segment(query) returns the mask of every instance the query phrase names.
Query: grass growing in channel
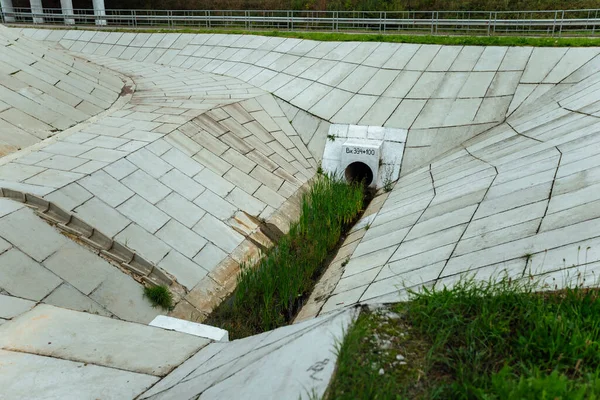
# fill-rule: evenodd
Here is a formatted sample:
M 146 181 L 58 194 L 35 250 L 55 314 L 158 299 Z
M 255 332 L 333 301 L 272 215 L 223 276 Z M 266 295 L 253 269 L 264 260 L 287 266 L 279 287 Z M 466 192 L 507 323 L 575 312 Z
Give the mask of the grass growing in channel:
M 311 290 L 330 251 L 335 248 L 346 229 L 350 227 L 362 210 L 364 198 L 364 187 L 359 184 L 349 184 L 337 178 L 320 175 L 316 179 L 308 192 L 303 195 L 299 220 L 291 225 L 288 233 L 282 237 L 277 245 L 267 251 L 256 265 L 243 265 L 238 281 L 238 285 L 231 299 L 223 303 L 210 317 L 210 322 L 228 330 L 232 338 L 240 338 L 288 324 L 295 315 L 302 300 Z
M 173 309 L 173 300 L 172 295 L 167 286 L 152 286 L 150 287 L 144 287 L 144 296 L 147 297 L 154 307 L 161 307 L 167 310 Z
M 504 281 L 498 283 L 477 283 L 466 281 L 451 289 L 413 293 L 411 301 L 393 306 L 391 311 L 363 313 L 348 334 L 340 348 L 337 373 L 328 391 L 328 399 L 593 399 L 600 398 L 600 291 L 576 288 L 537 294 L 535 284 Z

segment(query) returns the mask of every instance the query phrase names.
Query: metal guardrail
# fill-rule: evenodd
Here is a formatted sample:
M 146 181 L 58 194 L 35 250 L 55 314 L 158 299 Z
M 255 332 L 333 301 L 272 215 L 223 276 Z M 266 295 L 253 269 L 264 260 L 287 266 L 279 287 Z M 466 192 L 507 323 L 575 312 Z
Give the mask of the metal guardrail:
M 269 11 L 234 10 L 126 10 L 116 9 L 94 14 L 94 9 L 76 9 L 65 15 L 61 9 L 43 9 L 42 13 L 32 13 L 31 8 L 14 8 L 0 12 L 2 22 L 9 23 L 40 24 L 43 18 L 43 24 L 74 25 L 109 25 L 115 27 L 125 27 L 140 28 L 148 27 L 163 28 L 211 28 L 257 30 L 316 31 L 346 32 L 361 31 L 384 33 L 466 34 L 481 35 L 586 36 L 597 36 L 600 32 L 600 9 L 508 12 L 477 12 L 445 11 L 423 12 L 410 11 L 404 12 L 312 11 L 273 10 Z

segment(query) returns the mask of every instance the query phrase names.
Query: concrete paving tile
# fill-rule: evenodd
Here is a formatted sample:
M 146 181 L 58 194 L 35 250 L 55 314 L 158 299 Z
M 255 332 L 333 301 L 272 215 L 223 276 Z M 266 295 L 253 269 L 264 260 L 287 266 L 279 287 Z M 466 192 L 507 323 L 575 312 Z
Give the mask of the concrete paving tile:
M 222 261 L 227 257 L 227 253 L 220 249 L 220 248 L 209 242 L 204 247 L 194 258 L 193 261 L 203 267 L 206 271 L 211 271 Z
M 406 96 L 406 97 L 410 98 L 414 98 L 425 99 L 430 98 L 438 89 L 445 77 L 445 73 L 435 72 L 424 72 L 418 79 L 414 84 Z M 394 87 L 392 83 L 392 88 Z
M 89 200 L 82 205 L 74 209 L 74 213 L 86 222 L 110 237 L 114 236 L 130 224 L 129 220 L 111 207 L 94 197 Z
M 193 179 L 201 184 L 205 187 L 210 188 L 211 191 L 222 197 L 226 196 L 230 192 L 234 189 L 234 185 L 229 182 L 209 169 L 205 168 L 196 175 Z
M 157 207 L 189 228 L 196 224 L 205 213 L 205 211 L 201 209 L 177 193 L 172 193 L 157 204 Z
M 198 253 L 207 242 L 206 240 L 175 220 L 172 219 L 160 229 L 156 235 L 165 242 L 186 256 L 192 258 Z
M 176 149 L 171 149 L 161 156 L 163 160 L 174 166 L 178 170 L 191 177 L 195 175 L 202 170 L 203 167 L 192 159 L 187 156 L 183 153 Z
M 162 177 L 161 177 L 159 181 L 171 189 L 189 200 L 193 200 L 199 196 L 205 189 L 205 187 L 187 176 L 176 169 L 173 169 Z
M 495 75 L 493 72 L 472 72 L 469 76 L 465 82 L 459 93 L 458 97 L 464 97 L 468 98 L 477 97 L 484 97 Z
M 350 92 L 338 89 L 333 89 L 328 93 L 312 107 L 309 111 L 313 114 L 321 118 L 328 120 L 332 118 L 352 97 L 353 96 Z
M 475 65 L 472 71 L 497 71 L 506 55 L 508 48 L 505 47 L 489 46 L 484 48 L 484 50 L 479 59 Z
M 263 185 L 252 195 L 262 201 L 273 208 L 278 209 L 284 203 L 286 199 L 282 196 L 270 188 Z
M 240 153 L 234 149 L 229 148 L 221 157 L 237 168 L 245 173 L 249 173 L 256 165 L 256 163 Z
M 449 70 L 452 71 L 472 71 L 474 67 L 478 61 L 485 48 L 480 46 L 464 46 L 459 54 L 453 63 Z
M 247 212 L 252 215 L 256 216 L 260 214 L 266 205 L 262 202 L 255 198 L 251 196 L 242 190 L 238 188 L 234 188 L 224 199 L 236 206 L 240 209 Z
M 61 155 L 53 155 L 36 164 L 37 166 L 42 167 L 61 170 L 65 171 L 69 171 L 74 169 L 85 163 L 87 160 L 74 157 L 65 156 Z M 0 175 L 3 173 L 0 169 Z
M 208 167 L 200 172 L 197 176 L 201 175 L 206 169 L 212 170 L 216 174 L 222 175 L 226 172 L 231 168 L 231 164 L 230 164 L 206 149 L 203 149 L 193 156 L 194 160 L 198 161 L 202 166 Z
M 156 179 L 141 170 L 136 170 L 135 172 L 122 179 L 121 182 L 131 189 L 134 192 L 146 200 L 153 204 L 155 204 L 169 194 L 171 190 Z
M 70 241 L 66 238 L 36 215 L 34 215 L 32 210 L 24 208 L 7 215 L 0 219 L 0 236 L 7 240 L 15 246 L 37 261 L 41 261 Z
M 149 375 L 140 374 L 60 359 L 19 352 L 0 350 L 0 357 L 13 367 L 4 369 L 0 382 L 5 390 L 5 394 L 11 398 L 22 398 L 31 397 L 38 398 L 51 395 L 56 398 L 92 398 L 102 395 L 105 399 L 133 398 L 154 384 L 159 379 Z M 74 380 L 77 384 L 73 385 Z
M 122 203 L 135 194 L 125 186 L 105 172 L 103 171 L 98 171 L 92 175 L 84 178 L 79 181 L 79 184 L 100 199 L 109 205 L 115 207 Z
M 55 288 L 63 282 L 60 279 L 46 269 L 17 249 L 12 249 L 0 255 L 0 286 L 11 295 L 31 300 L 38 301 L 44 298 Z
M 325 85 L 314 82 L 299 94 L 292 99 L 291 98 L 291 103 L 302 109 L 309 109 L 332 89 Z
M 126 159 L 148 174 L 155 178 L 159 178 L 172 169 L 171 165 L 164 161 L 159 157 L 149 151 L 145 149 L 141 149 L 128 156 Z
M 370 96 L 358 94 L 351 98 L 336 114 L 331 120 L 331 122 L 338 123 L 344 123 L 357 124 L 360 120 L 373 105 L 377 99 L 377 96 Z
M 448 71 L 458 56 L 462 52 L 463 47 L 457 46 L 443 46 L 433 59 L 426 69 L 427 71 L 444 72 Z
M 132 223 L 115 237 L 116 240 L 130 248 L 152 263 L 158 263 L 171 249 L 170 247 L 143 228 L 136 224 Z
M 344 58 L 343 56 L 343 61 L 350 63 L 359 64 L 364 64 L 367 59 L 369 59 L 371 54 L 377 49 L 380 43 L 366 42 L 354 42 L 356 43 L 348 42 L 342 43 L 330 54 L 337 53 L 341 55 L 342 51 L 346 52 L 349 48 L 350 50 Z
M 137 170 L 137 167 L 133 164 L 125 159 L 121 159 L 104 167 L 104 170 L 114 178 L 120 180 Z
M 14 329 L 22 329 L 26 326 L 34 326 L 35 334 L 31 333 L 20 337 L 20 343 L 14 343 L 12 338 L 2 335 L 7 339 L 2 342 L 2 347 L 18 350 L 25 348 L 34 350 L 37 354 L 63 358 L 116 368 L 122 370 L 163 376 L 209 342 L 208 340 L 193 336 L 146 326 L 139 324 L 133 324 L 109 318 L 66 310 L 46 305 L 39 305 L 27 315 L 13 321 L 12 326 L 2 328 L 5 332 Z M 123 346 L 122 341 L 115 339 L 124 335 L 140 338 L 139 344 Z M 175 341 L 170 347 L 168 355 L 159 355 L 162 344 L 168 340 Z M 131 357 L 134 353 L 139 352 L 142 348 L 151 349 L 142 356 Z M 90 335 L 80 334 L 83 328 L 94 333 L 90 341 Z M 44 314 L 43 323 L 38 319 Z M 134 282 L 130 277 L 129 282 Z
M 399 128 L 403 128 L 407 129 L 410 128 L 417 117 L 426 104 L 426 100 L 403 100 L 393 113 L 385 123 L 384 126 L 388 127 Z
M 99 148 L 95 148 L 85 153 L 80 156 L 82 158 L 99 161 L 108 162 L 114 162 L 128 155 L 128 153 L 123 151 L 109 149 Z
M 42 263 L 49 270 L 76 288 L 85 295 L 89 295 L 107 276 L 114 267 L 105 260 L 74 242 L 69 242 L 60 248 Z
M 150 232 L 153 233 L 162 227 L 170 218 L 168 215 L 139 196 L 135 195 L 118 207 L 117 210 L 124 215 Z
M 238 187 L 251 194 L 255 192 L 261 185 L 261 183 L 247 174 L 234 167 L 233 166 L 223 177 Z
M 16 181 L 23 181 L 44 171 L 45 171 L 45 168 L 40 166 L 27 165 L 12 163 L 6 164 L 0 167 L 0 179 L 4 179 Z
M 527 47 L 509 47 L 505 56 L 499 68 L 500 71 L 523 71 L 525 68 L 533 50 L 533 48 Z
M 43 303 L 62 308 L 94 314 L 109 317 L 113 315 L 97 303 L 73 287 L 66 283 L 63 283 L 48 296 L 43 301 Z
M 243 241 L 244 237 L 235 231 L 229 226 L 220 221 L 216 218 L 209 214 L 206 214 L 193 228 L 194 231 L 228 253 L 230 253 Z
M 37 304 L 35 302 L 16 297 L 5 295 L 0 295 L 0 317 L 6 319 L 10 319 L 19 315 L 29 310 Z
M 159 267 L 176 277 L 178 282 L 190 290 L 203 278 L 207 275 L 208 271 L 189 259 L 174 250 L 173 250 L 159 263 Z
M 48 169 L 26 180 L 25 183 L 34 185 L 47 186 L 47 187 L 60 188 L 69 184 L 75 181 L 84 176 L 83 174 L 65 171 L 53 170 Z
M 521 83 L 541 83 L 548 74 L 558 63 L 564 56 L 568 49 L 535 48 L 532 53 L 529 61 L 521 79 Z
M 397 69 L 401 70 L 406 68 L 405 67 L 419 49 L 420 49 L 421 45 L 417 44 L 403 44 L 396 47 L 396 50 L 392 56 L 384 63 L 383 68 L 392 69 Z
M 238 208 L 214 193 L 210 190 L 206 190 L 198 197 L 193 202 L 204 210 L 216 217 L 222 220 L 225 220 L 229 218 L 236 212 Z

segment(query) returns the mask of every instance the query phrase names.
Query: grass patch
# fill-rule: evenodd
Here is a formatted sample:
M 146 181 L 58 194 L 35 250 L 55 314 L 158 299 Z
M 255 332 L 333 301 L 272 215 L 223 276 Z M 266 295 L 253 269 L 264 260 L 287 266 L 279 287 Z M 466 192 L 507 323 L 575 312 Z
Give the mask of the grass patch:
M 600 291 L 574 288 L 553 292 L 538 292 L 535 284 L 503 280 L 497 283 L 460 282 L 454 289 L 430 290 L 412 294 L 409 302 L 399 304 L 384 312 L 366 312 L 361 315 L 340 347 L 337 373 L 328 390 L 328 399 L 383 399 L 406 398 L 433 399 L 595 399 L 600 397 Z
M 274 37 L 296 38 L 321 41 L 343 41 L 407 43 L 470 46 L 522 46 L 545 47 L 589 47 L 600 46 L 600 38 L 578 37 L 564 37 L 560 38 L 550 37 L 497 36 L 439 35 L 389 34 L 358 33 L 310 32 L 272 31 L 233 29 L 172 28 L 168 29 L 158 28 L 148 29 L 111 28 L 101 30 L 112 32 L 157 33 L 180 33 L 199 34 L 197 33 L 256 35 Z M 45 27 L 45 29 L 65 29 L 98 30 L 92 27 L 61 28 Z
M 243 265 L 236 289 L 230 299 L 221 304 L 210 317 L 208 323 L 228 330 L 232 339 L 244 337 L 285 325 L 291 321 L 312 289 L 330 252 L 336 247 L 343 234 L 353 223 L 362 211 L 364 198 L 364 187 L 360 184 L 349 184 L 342 180 L 324 175 L 318 175 L 309 191 L 303 195 L 299 220 L 291 225 L 289 232 L 254 265 Z
M 167 310 L 173 309 L 173 299 L 172 295 L 167 286 L 162 285 L 160 286 L 153 286 L 144 288 L 144 296 L 152 303 L 153 307 L 161 307 Z

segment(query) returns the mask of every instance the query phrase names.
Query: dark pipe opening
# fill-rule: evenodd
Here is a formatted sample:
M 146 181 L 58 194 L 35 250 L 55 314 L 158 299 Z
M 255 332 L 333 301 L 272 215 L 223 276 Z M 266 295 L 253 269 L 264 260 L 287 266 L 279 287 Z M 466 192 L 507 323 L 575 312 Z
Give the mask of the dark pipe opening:
M 360 162 L 354 162 L 349 164 L 345 170 L 345 177 L 348 182 L 364 182 L 365 185 L 368 186 L 372 183 L 373 179 L 373 173 L 370 167 L 364 163 Z

